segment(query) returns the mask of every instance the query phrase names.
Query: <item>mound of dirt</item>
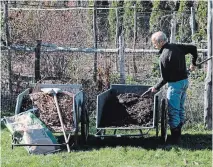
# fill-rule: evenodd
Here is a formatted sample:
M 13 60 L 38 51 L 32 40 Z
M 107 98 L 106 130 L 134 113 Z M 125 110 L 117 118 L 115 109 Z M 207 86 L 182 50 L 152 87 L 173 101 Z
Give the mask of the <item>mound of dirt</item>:
M 140 95 L 132 93 L 126 93 L 124 94 L 120 94 L 116 96 L 112 96 L 107 99 L 105 103 L 103 108 L 101 120 L 100 127 L 130 127 L 145 126 L 147 127 L 152 126 L 153 119 L 154 97 L 151 95 L 146 95 L 142 97 L 140 97 Z

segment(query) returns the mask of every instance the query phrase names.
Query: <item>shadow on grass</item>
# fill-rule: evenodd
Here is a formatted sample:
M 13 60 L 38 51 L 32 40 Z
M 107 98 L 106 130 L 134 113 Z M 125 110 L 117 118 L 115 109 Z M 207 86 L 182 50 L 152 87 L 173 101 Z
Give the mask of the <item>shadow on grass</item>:
M 122 147 L 135 147 L 148 150 L 157 150 L 159 149 L 167 151 L 171 150 L 173 148 L 175 149 L 180 148 L 193 151 L 200 150 L 209 149 L 207 150 L 212 150 L 212 135 L 210 134 L 183 134 L 182 136 L 182 140 L 181 144 L 177 146 L 173 145 L 170 145 L 169 142 L 165 144 L 162 144 L 160 137 L 149 137 L 145 138 L 139 137 L 141 138 L 131 137 L 133 138 L 127 137 L 105 137 L 103 140 L 92 135 L 89 136 L 87 144 L 83 145 L 79 136 L 78 142 L 78 146 L 71 147 L 71 151 L 85 151 L 98 150 L 104 148 L 113 148 L 121 146 Z M 58 142 L 59 143 L 64 143 L 64 139 L 63 135 L 61 136 L 57 136 Z M 61 147 L 61 151 L 63 152 L 67 152 L 66 147 L 65 145 Z M 73 136 L 71 136 L 70 143 L 71 146 L 74 143 Z M 170 140 L 170 136 L 168 136 L 168 140 Z M 2 128 L 5 128 L 4 124 Z
M 1 128 L 0 129 L 2 130 L 6 128 L 5 124 L 1 122 Z
M 99 150 L 99 149 L 107 147 L 112 148 L 119 146 L 123 146 L 125 147 L 127 146 L 141 148 L 149 150 L 155 150 L 159 149 L 168 150 L 168 151 L 174 147 L 177 147 L 189 150 L 201 150 L 208 149 L 212 150 L 212 138 L 211 134 L 183 134 L 181 144 L 177 146 L 173 145 L 170 144 L 170 136 L 168 136 L 168 142 L 165 144 L 163 144 L 160 138 L 153 137 L 141 138 L 137 138 L 123 137 L 119 138 L 113 137 L 106 137 L 102 140 L 99 138 L 95 137 L 92 135 L 89 136 L 88 141 L 86 145 L 82 145 L 79 142 L 79 146 L 73 149 L 76 151 L 87 151 L 95 149 Z

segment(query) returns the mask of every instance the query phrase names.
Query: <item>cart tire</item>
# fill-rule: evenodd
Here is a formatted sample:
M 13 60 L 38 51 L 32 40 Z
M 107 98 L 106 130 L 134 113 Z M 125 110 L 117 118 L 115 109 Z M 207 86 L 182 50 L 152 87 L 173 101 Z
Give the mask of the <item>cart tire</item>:
M 161 139 L 163 143 L 166 143 L 167 137 L 167 118 L 166 105 L 166 101 L 167 100 L 163 99 L 161 101 Z
M 158 100 L 159 101 L 158 95 L 155 100 L 155 111 L 156 115 L 155 122 L 156 132 L 156 136 L 158 139 L 159 131 L 159 112 L 158 105 L 159 107 L 158 102 L 159 104 Z
M 82 144 L 86 144 L 88 139 L 89 131 L 89 119 L 87 110 L 83 107 L 82 111 L 81 112 L 81 136 Z

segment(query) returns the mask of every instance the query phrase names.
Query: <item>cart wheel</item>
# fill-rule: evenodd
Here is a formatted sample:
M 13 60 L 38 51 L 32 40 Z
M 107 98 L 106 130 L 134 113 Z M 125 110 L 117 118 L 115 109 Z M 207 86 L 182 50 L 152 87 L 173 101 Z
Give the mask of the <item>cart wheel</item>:
M 89 119 L 87 110 L 83 108 L 83 110 L 81 110 L 81 135 L 82 143 L 85 144 L 87 143 L 87 141 L 89 133 Z
M 161 138 L 164 144 L 166 142 L 167 138 L 167 116 L 166 107 L 166 103 L 165 99 L 162 99 L 161 102 Z

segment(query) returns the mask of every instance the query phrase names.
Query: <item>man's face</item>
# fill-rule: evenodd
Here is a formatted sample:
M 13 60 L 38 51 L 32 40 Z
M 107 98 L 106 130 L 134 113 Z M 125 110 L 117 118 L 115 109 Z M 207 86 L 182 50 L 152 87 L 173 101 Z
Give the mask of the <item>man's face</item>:
M 155 48 L 157 49 L 161 49 L 162 45 L 162 42 L 158 43 L 157 41 L 153 39 L 152 42 Z

